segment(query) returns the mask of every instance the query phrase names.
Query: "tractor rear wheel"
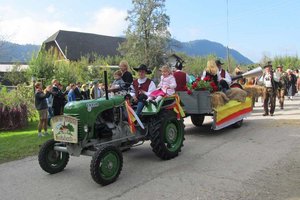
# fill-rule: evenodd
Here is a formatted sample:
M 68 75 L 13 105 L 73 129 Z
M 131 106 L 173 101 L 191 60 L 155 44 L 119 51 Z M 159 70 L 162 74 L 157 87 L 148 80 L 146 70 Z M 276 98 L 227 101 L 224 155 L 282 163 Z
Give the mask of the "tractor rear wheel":
M 117 147 L 113 146 L 105 146 L 107 147 L 100 148 L 93 156 L 91 161 L 90 168 L 91 175 L 94 181 L 99 184 L 103 186 L 107 185 L 114 182 L 118 177 L 122 169 L 123 163 L 123 157 L 121 152 Z
M 51 174 L 54 174 L 62 171 L 66 166 L 69 160 L 69 154 L 67 153 L 54 150 L 55 143 L 59 143 L 52 139 L 47 141 L 41 146 L 38 157 L 38 159 L 40 166 L 43 170 Z
M 193 125 L 198 127 L 202 126 L 202 125 L 204 121 L 205 115 L 199 114 L 197 115 L 191 115 L 191 120 L 193 124 Z
M 156 155 L 162 159 L 167 160 L 176 157 L 181 150 L 182 145 L 183 147 L 184 135 L 184 128 L 183 119 L 181 118 L 178 120 L 174 111 L 165 111 L 160 113 L 157 119 L 153 124 L 153 129 L 150 134 L 151 138 L 151 146 L 153 151 Z

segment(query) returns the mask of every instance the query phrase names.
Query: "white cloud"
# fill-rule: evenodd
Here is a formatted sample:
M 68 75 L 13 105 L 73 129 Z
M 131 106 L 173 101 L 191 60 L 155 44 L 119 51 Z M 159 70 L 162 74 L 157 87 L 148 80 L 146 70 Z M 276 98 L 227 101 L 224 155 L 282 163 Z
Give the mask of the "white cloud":
M 119 10 L 115 8 L 109 7 L 108 7 L 100 9 L 97 13 L 95 13 L 92 19 L 86 29 L 90 32 L 98 34 L 113 36 L 117 36 L 124 35 L 124 31 L 126 30 L 128 24 L 125 19 L 127 15 L 127 11 L 125 10 Z
M 52 5 L 49 5 L 46 9 L 46 11 L 50 14 L 52 14 L 56 12 L 56 8 Z
M 45 18 L 47 15 L 43 18 L 39 17 L 34 14 L 31 16 L 25 16 L 21 14 L 16 10 L 11 7 L 0 6 L 0 12 L 4 14 L 0 16 L 0 36 L 3 36 L 4 39 L 15 43 L 22 44 L 40 44 L 53 34 L 59 30 L 65 30 L 87 32 L 112 36 L 118 36 L 123 35 L 127 27 L 127 23 L 125 19 L 127 15 L 127 11 L 109 7 L 100 9 L 99 11 L 92 15 L 89 22 L 81 27 L 75 27 L 62 21 L 63 18 L 54 20 L 53 17 L 49 19 Z M 54 6 L 51 5 L 46 8 L 46 12 L 45 14 L 49 13 L 50 14 L 57 11 Z
M 19 18 L 11 19 L 0 21 L 0 27 L 4 27 L 5 28 L 1 28 L 1 34 L 5 35 L 8 38 L 4 38 L 7 40 L 15 43 L 22 44 L 39 44 L 39 45 L 50 36 L 60 29 L 70 30 L 76 30 L 76 28 L 73 28 L 68 26 L 62 22 L 58 21 L 45 21 L 34 19 L 30 17 L 25 17 L 23 18 Z

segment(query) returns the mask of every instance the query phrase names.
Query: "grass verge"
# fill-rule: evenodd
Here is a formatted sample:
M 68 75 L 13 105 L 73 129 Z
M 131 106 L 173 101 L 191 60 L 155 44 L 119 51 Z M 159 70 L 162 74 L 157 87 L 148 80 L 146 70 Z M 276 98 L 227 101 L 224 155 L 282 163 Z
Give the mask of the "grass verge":
M 10 161 L 24 158 L 28 156 L 37 155 L 37 154 L 39 150 L 39 146 L 45 142 L 53 137 L 52 135 L 44 137 L 38 137 L 37 134 L 37 127 L 38 121 L 33 121 L 35 122 L 29 122 L 29 126 L 23 129 L 11 131 L 0 131 L 0 164 L 6 162 Z M 50 131 L 50 129 L 47 130 Z

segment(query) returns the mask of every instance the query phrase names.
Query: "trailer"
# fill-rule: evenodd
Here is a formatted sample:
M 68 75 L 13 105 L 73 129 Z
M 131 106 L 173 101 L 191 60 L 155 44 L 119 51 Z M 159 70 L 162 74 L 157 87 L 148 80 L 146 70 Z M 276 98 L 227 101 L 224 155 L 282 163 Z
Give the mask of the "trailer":
M 252 99 L 249 97 L 246 98 L 245 102 L 240 102 L 235 100 L 231 100 L 224 105 L 214 109 L 211 105 L 211 93 L 208 91 L 195 91 L 191 94 L 187 94 L 184 90 L 184 92 L 178 92 L 184 112 L 185 112 L 186 116 L 190 116 L 192 123 L 196 126 L 202 126 L 205 116 L 212 116 L 213 121 L 212 124 L 212 130 L 218 130 L 232 125 L 232 126 L 237 128 L 242 126 L 243 119 L 250 115 L 253 109 L 252 106 Z

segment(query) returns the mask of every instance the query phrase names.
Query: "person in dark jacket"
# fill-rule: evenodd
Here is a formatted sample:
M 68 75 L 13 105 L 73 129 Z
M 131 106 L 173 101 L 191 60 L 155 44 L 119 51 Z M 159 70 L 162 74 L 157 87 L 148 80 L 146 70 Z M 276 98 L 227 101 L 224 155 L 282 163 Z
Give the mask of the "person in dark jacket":
M 76 86 L 74 90 L 75 95 L 76 97 L 76 101 L 79 101 L 83 99 L 83 97 L 81 93 L 81 88 L 80 90 L 81 86 L 81 83 L 80 82 L 76 82 L 78 83 L 74 86 Z
M 124 87 L 121 89 L 125 90 L 129 90 L 132 83 L 133 82 L 133 78 L 132 74 L 127 70 L 129 70 L 129 66 L 127 61 L 124 60 L 120 62 L 119 67 L 122 73 L 122 79 L 125 83 Z
M 59 83 L 58 80 L 54 79 L 53 81 L 52 79 L 52 88 L 53 102 L 52 109 L 53 107 L 54 116 L 61 115 L 62 105 L 62 99 L 65 98 L 64 95 L 59 87 Z
M 39 115 L 38 134 L 39 137 L 46 135 L 48 135 L 47 131 L 48 107 L 47 101 L 46 98 L 50 97 L 52 86 L 48 86 L 46 89 L 46 93 L 43 92 L 42 88 L 42 84 L 39 82 L 38 81 L 35 85 L 35 106 L 38 111 Z M 42 129 L 44 129 L 44 134 L 42 133 Z
M 287 69 L 287 95 L 289 100 L 293 100 L 294 95 L 295 97 L 296 91 L 296 87 L 297 79 L 296 75 L 293 74 L 291 69 Z

